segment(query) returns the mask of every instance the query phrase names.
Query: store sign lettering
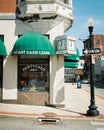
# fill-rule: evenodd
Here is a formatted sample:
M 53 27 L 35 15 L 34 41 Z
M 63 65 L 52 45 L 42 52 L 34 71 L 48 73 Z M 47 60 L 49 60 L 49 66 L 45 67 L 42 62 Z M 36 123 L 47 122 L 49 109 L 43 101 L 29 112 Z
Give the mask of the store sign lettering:
M 37 65 L 32 65 L 24 66 L 26 67 L 22 68 L 22 71 L 33 71 L 37 72 L 38 71 L 45 71 L 46 70 L 43 66 L 39 65 L 35 64 Z
M 20 54 L 24 55 L 22 54 L 31 55 L 50 55 L 50 51 L 39 51 L 31 50 L 33 51 L 27 50 L 19 51 L 21 50 L 17 51 L 14 51 L 14 54 Z

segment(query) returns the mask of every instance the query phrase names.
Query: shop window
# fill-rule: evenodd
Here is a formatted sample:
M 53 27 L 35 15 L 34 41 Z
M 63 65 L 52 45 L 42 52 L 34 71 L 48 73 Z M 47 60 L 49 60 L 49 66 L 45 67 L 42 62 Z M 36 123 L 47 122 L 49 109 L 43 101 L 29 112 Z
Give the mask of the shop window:
M 2 79 L 3 67 L 3 56 L 0 56 L 0 89 L 2 86 Z
M 74 73 L 74 69 L 72 68 L 65 68 L 64 71 L 64 82 L 71 82 L 76 80 L 73 78 L 75 78 Z
M 0 35 L 0 39 L 4 42 L 4 35 Z
M 19 56 L 18 59 L 18 88 L 21 92 L 21 90 L 24 91 L 49 91 L 49 59 L 47 55 L 47 57 L 43 56 L 45 57 L 28 56 Z
M 68 0 L 58 0 L 66 4 L 68 4 Z
M 24 0 L 18 0 L 19 1 L 17 1 L 19 5 L 20 3 L 26 1 Z
M 3 56 L 0 56 L 0 89 L 2 87 L 2 83 L 3 73 Z M 0 38 L 3 42 L 4 40 L 4 35 L 0 35 Z

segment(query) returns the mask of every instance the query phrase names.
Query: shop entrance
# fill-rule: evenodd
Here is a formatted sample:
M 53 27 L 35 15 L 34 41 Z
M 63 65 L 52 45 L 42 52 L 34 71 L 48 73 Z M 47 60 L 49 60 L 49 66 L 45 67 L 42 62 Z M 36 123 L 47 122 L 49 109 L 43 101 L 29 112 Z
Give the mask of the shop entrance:
M 39 105 L 48 105 L 49 103 L 49 56 L 25 56 L 21 55 L 23 56 L 18 56 L 18 101 L 16 101 L 20 104 L 24 104 Z

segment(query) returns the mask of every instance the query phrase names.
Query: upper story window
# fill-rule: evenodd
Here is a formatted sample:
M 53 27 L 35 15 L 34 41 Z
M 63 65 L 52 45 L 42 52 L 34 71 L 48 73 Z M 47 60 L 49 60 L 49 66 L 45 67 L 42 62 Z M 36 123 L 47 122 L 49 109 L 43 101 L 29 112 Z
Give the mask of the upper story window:
M 100 44 L 100 40 L 97 39 L 96 42 L 96 44 Z
M 69 0 L 58 0 L 66 4 L 70 3 L 69 2 Z
M 18 0 L 18 4 L 19 4 L 24 1 L 26 0 Z
M 66 3 L 67 3 L 67 0 L 60 0 L 61 2 Z
M 82 63 L 79 65 L 84 66 L 84 64 Z
M 90 48 L 90 44 L 85 44 L 84 47 L 85 49 Z

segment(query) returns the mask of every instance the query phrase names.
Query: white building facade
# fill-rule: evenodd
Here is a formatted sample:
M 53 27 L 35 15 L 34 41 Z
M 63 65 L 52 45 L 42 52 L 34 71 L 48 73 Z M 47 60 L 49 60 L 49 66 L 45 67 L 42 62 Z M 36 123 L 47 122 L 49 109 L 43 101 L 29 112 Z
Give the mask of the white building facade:
M 1 80 L 0 102 L 15 103 L 21 104 L 42 105 L 52 105 L 50 104 L 59 105 L 59 104 L 63 105 L 65 104 L 64 99 L 65 101 L 64 84 L 64 54 L 56 54 L 55 44 L 55 40 L 57 36 L 64 35 L 65 31 L 67 31 L 72 25 L 73 21 L 72 10 L 73 12 L 72 4 L 72 0 L 16 0 L 10 0 L 14 3 L 10 5 L 11 9 L 14 4 L 17 11 L 7 11 L 0 10 L 0 35 L 5 46 L 7 52 L 7 56 L 0 55 L 0 67 L 2 71 L 0 75 Z M 44 40 L 46 36 L 50 44 L 49 46 L 51 49 L 46 52 L 43 51 L 46 46 L 47 49 L 46 40 L 44 43 L 44 47 L 42 44 L 43 50 L 38 53 L 28 50 L 28 48 L 32 45 L 33 48 L 33 44 L 31 42 L 31 38 L 32 34 L 38 36 L 34 39 L 34 45 L 36 41 L 36 48 L 39 43 L 39 38 Z M 21 44 L 24 49 L 28 54 L 21 53 L 20 51 L 24 51 L 21 48 Z M 24 44 L 27 40 L 30 40 L 28 43 Z M 22 38 L 22 44 L 20 42 Z M 38 46 L 38 52 L 40 48 Z M 15 51 L 19 51 L 16 54 Z M 73 55 L 73 52 L 69 53 Z M 19 44 L 17 48 L 17 43 Z M 4 4 L 1 5 L 4 6 Z

